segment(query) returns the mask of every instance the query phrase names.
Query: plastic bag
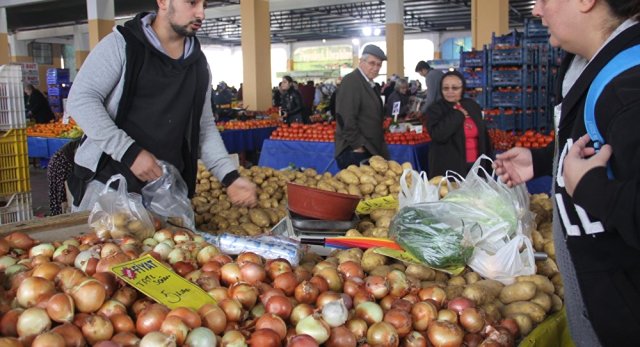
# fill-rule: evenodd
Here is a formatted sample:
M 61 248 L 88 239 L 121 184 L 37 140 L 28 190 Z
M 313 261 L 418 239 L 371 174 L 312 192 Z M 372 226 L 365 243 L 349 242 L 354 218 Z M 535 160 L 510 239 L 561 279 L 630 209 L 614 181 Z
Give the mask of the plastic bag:
M 112 238 L 117 239 L 127 236 L 132 236 L 139 240 L 142 240 L 153 236 L 155 229 L 152 221 L 142 202 L 142 197 L 137 193 L 128 193 L 126 179 L 120 173 L 110 178 L 96 202 L 89 216 L 88 222 L 91 227 L 93 227 L 100 238 Z M 119 182 L 116 192 L 108 187 L 114 182 Z
M 301 258 L 302 248 L 299 241 L 284 236 L 266 235 L 261 235 L 252 237 L 248 236 L 242 236 L 225 233 L 218 235 L 207 234 L 200 232 L 195 232 L 200 235 L 208 242 L 213 244 L 220 249 L 223 253 L 236 255 L 245 252 L 252 252 L 258 254 L 266 259 L 273 259 L 282 258 L 287 260 L 292 266 L 297 266 Z
M 436 269 L 455 274 L 461 272 L 473 253 L 473 245 L 464 238 L 464 229 L 478 227 L 470 224 L 466 225 L 460 223 L 460 218 L 441 218 L 453 215 L 455 209 L 459 211 L 454 204 L 439 201 L 416 204 L 402 208 L 396 215 L 390 225 L 389 236 L 393 239 L 404 249 L 416 257 L 426 265 Z
M 489 252 L 480 247 L 476 247 L 468 264 L 472 269 L 483 277 L 499 281 L 506 285 L 508 285 L 514 282 L 515 277 L 523 275 L 530 275 L 535 274 L 536 270 L 533 247 L 529 238 L 523 235 L 517 235 L 494 253 Z
M 142 189 L 142 193 L 144 205 L 152 212 L 160 216 L 170 219 L 173 224 L 195 231 L 194 212 L 188 197 L 188 189 L 180 174 L 174 166 L 169 163 L 162 161 L 158 161 L 158 165 L 163 169 L 163 175 L 155 180 L 148 183 Z
M 424 171 L 419 173 L 415 170 L 405 169 L 400 178 L 400 191 L 398 195 L 399 208 L 425 202 L 437 201 L 439 198 L 438 187 L 429 183 L 427 175 Z M 411 188 L 407 182 L 409 178 L 411 182 Z

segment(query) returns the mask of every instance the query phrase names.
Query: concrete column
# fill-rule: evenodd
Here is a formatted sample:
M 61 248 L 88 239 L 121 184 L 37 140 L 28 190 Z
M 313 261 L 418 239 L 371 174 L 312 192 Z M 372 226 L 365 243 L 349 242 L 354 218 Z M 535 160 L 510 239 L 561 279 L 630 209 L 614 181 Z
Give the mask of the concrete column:
M 353 63 L 352 68 L 357 68 L 359 64 L 360 53 L 361 47 L 361 43 L 359 39 L 358 38 L 354 38 L 353 40 L 352 38 L 353 58 Z
M 79 70 L 84 61 L 87 57 L 90 51 L 89 46 L 89 34 L 81 30 L 81 27 L 76 25 L 74 28 L 74 35 L 73 40 L 74 38 L 75 60 L 76 70 Z
M 10 49 L 8 37 L 8 30 L 7 21 L 6 8 L 0 8 L 0 65 L 4 65 L 10 63 Z
M 386 46 L 387 50 L 386 54 L 388 59 L 387 62 L 387 76 L 391 76 L 394 73 L 401 77 L 405 76 L 404 65 L 404 22 L 403 18 L 404 12 L 404 0 L 388 0 L 385 2 L 386 20 Z
M 89 46 L 91 49 L 96 46 L 101 39 L 113 31 L 111 30 L 115 24 L 115 15 L 114 0 L 87 0 L 88 23 L 89 33 Z
M 477 50 L 483 49 L 483 45 L 491 43 L 492 32 L 497 35 L 502 35 L 508 33 L 509 29 L 509 0 L 481 0 L 472 0 L 472 40 L 473 48 Z
M 22 63 L 33 62 L 33 57 L 29 56 L 28 46 L 27 42 L 22 40 L 18 40 L 15 35 L 9 35 L 9 44 L 11 52 L 11 62 Z
M 243 105 L 255 110 L 267 110 L 271 105 L 271 72 L 270 49 L 271 45 L 270 34 L 270 25 L 269 4 L 269 0 L 242 0 L 240 4 L 242 28 L 241 38 L 243 62 Z

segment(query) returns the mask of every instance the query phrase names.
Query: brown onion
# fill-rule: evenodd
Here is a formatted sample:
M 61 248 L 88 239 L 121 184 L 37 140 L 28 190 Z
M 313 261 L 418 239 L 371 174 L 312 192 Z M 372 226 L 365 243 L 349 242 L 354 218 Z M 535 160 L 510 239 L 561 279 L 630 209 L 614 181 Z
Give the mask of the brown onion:
M 301 320 L 296 326 L 296 334 L 306 334 L 312 336 L 319 344 L 323 344 L 325 342 L 329 339 L 330 332 L 330 328 L 328 324 L 321 318 L 315 315 L 310 315 Z
M 267 275 L 265 270 L 262 266 L 252 262 L 244 262 L 240 267 L 240 271 L 242 279 L 246 282 L 254 285 L 259 283 L 265 281 Z
M 258 265 L 262 265 L 263 263 L 262 258 L 258 255 L 256 253 L 250 252 L 244 252 L 239 254 L 236 260 L 236 264 L 237 263 L 241 266 L 248 262 L 254 263 L 254 264 Z
M 328 291 L 320 294 L 316 300 L 316 308 L 321 309 L 327 303 L 339 300 L 342 298 L 340 294 L 334 292 Z
M 5 255 L 9 252 L 11 247 L 8 241 L 3 238 L 0 238 L 0 256 L 4 256 Z
M 475 334 L 469 333 L 465 335 L 463 339 L 463 345 L 466 347 L 478 347 L 483 341 L 483 337 L 479 334 Z
M 284 292 L 280 289 L 273 288 L 269 288 L 264 291 L 260 296 L 260 301 L 264 304 L 273 296 L 285 296 Z
M 136 320 L 136 331 L 139 336 L 142 336 L 154 331 L 158 331 L 161 327 L 162 323 L 166 317 L 167 312 L 152 305 L 151 306 L 143 310 L 138 316 Z
M 315 285 L 308 281 L 304 281 L 297 285 L 294 292 L 295 297 L 298 302 L 302 303 L 311 304 L 315 302 L 319 294 L 319 289 Z
M 116 253 L 107 257 L 101 258 L 98 262 L 96 266 L 95 272 L 109 272 L 113 266 L 126 262 L 131 260 L 129 256 L 123 253 Z
M 47 279 L 39 277 L 28 277 L 23 280 L 19 286 L 16 294 L 16 298 L 21 307 L 27 308 L 34 306 L 38 301 L 39 298 L 48 294 L 49 296 L 55 293 L 55 286 L 53 282 Z
M 275 296 L 271 297 L 267 302 L 265 306 L 265 312 L 276 315 L 284 319 L 288 319 L 292 311 L 293 307 L 292 303 L 287 297 L 281 296 Z
M 343 283 L 342 277 L 336 268 L 324 268 L 316 273 L 316 275 L 322 277 L 326 280 L 331 291 L 340 292 L 342 291 Z
M 375 323 L 382 322 L 384 316 L 382 308 L 377 304 L 373 302 L 364 302 L 356 306 L 355 313 L 355 317 L 362 319 L 370 326 Z
M 506 328 L 511 334 L 513 336 L 517 338 L 520 334 L 520 330 L 518 325 L 516 321 L 514 319 L 510 318 L 504 318 L 506 319 L 502 319 L 499 323 L 499 326 Z
M 114 330 L 110 320 L 107 318 L 100 315 L 91 315 L 87 320 L 87 321 L 81 328 L 83 334 L 87 340 L 88 343 L 92 345 L 100 341 L 105 340 L 109 340 L 113 335 Z
M 457 325 L 449 322 L 443 321 L 432 321 L 428 327 L 427 336 L 429 340 L 434 347 L 438 347 L 461 346 L 464 336 L 464 331 Z
M 138 317 L 141 312 L 147 308 L 149 308 L 153 303 L 150 298 L 146 297 L 145 297 L 135 301 L 132 305 L 131 309 L 134 315 L 134 316 Z
M 17 327 L 18 317 L 25 311 L 21 308 L 14 308 L 5 313 L 0 320 L 0 335 L 10 337 L 18 337 Z
M 413 304 L 406 300 L 402 299 L 396 299 L 392 302 L 391 307 L 393 309 L 399 309 L 408 312 L 410 312 L 413 305 Z
M 214 304 L 205 304 L 198 310 L 198 314 L 199 314 L 202 320 L 202 326 L 206 327 L 213 331 L 214 333 L 218 335 L 222 333 L 227 325 L 227 320 L 225 312 L 218 306 Z
M 441 288 L 437 286 L 432 286 L 425 288 L 421 289 L 418 293 L 418 295 L 421 301 L 425 301 L 429 299 L 433 300 L 436 304 L 439 309 L 443 304 L 446 299 L 446 292 Z
M 379 304 L 383 310 L 383 311 L 387 312 L 386 311 L 390 310 L 393 303 L 396 299 L 396 297 L 391 295 L 388 295 L 386 296 L 380 300 Z
M 293 309 L 290 314 L 289 321 L 294 325 L 296 325 L 299 321 L 308 316 L 314 313 L 314 308 L 307 304 L 297 304 Z
M 360 304 L 366 302 L 372 302 L 376 301 L 372 294 L 368 293 L 365 289 L 365 291 L 360 291 L 356 293 L 353 297 L 353 306 L 357 307 Z
M 140 340 L 142 340 L 133 333 L 123 332 L 114 335 L 111 340 L 112 341 L 124 347 L 134 347 L 139 346 Z
M 365 287 L 366 291 L 373 295 L 377 299 L 381 299 L 385 297 L 389 292 L 389 283 L 384 277 L 380 276 L 368 276 L 365 280 Z
M 439 311 L 438 312 L 437 320 L 447 321 L 456 324 L 458 323 L 458 317 L 457 313 L 451 310 L 447 309 L 443 309 Z
M 17 331 L 19 337 L 24 337 L 33 335 L 37 335 L 41 333 L 50 329 L 52 324 L 51 320 L 44 309 L 35 307 L 25 309 L 18 318 L 16 327 Z
M 228 289 L 224 287 L 217 287 L 219 288 L 214 288 L 208 291 L 207 293 L 218 302 L 229 298 Z
M 365 275 L 361 265 L 353 261 L 345 261 L 338 266 L 338 271 L 346 278 L 344 279 L 349 279 L 355 277 L 363 279 Z
M 59 323 L 72 322 L 75 312 L 75 307 L 74 302 L 71 296 L 67 294 L 63 293 L 57 293 L 52 296 L 48 301 L 46 309 L 47 313 L 52 320 Z
M 296 335 L 292 337 L 289 341 L 287 345 L 287 347 L 319 347 L 319 345 L 311 336 L 304 334 L 300 334 L 302 335 Z
M 427 340 L 425 336 L 420 333 L 416 331 L 411 331 L 408 335 L 404 337 L 402 345 L 405 347 L 427 347 Z
M 81 270 L 71 267 L 65 267 L 60 270 L 56 276 L 55 282 L 64 292 L 68 292 L 74 287 L 82 282 L 88 278 Z
M 307 269 L 301 266 L 299 266 L 294 269 L 294 273 L 296 277 L 298 282 L 303 282 L 301 281 L 309 280 L 312 276 L 311 272 Z
M 27 250 L 34 246 L 37 242 L 25 233 L 19 232 L 14 232 L 3 238 L 5 239 L 11 248 L 16 248 L 21 249 L 26 251 Z
M 347 328 L 344 326 L 341 326 L 332 328 L 331 329 L 329 340 L 326 341 L 325 346 L 328 347 L 356 347 L 357 343 L 355 335 Z
M 397 309 L 391 309 L 385 313 L 383 321 L 389 323 L 395 328 L 397 332 L 399 337 L 403 337 L 410 333 L 412 329 L 412 319 L 409 313 L 405 311 Z
M 229 297 L 236 300 L 241 303 L 244 309 L 249 310 L 255 305 L 258 298 L 258 292 L 256 288 L 246 283 L 238 282 L 229 287 Z
M 107 297 L 112 297 L 114 293 L 117 288 L 117 284 L 115 275 L 110 272 L 95 272 L 92 277 L 97 280 L 101 282 L 105 288 L 105 292 Z
M 277 289 L 281 289 L 287 296 L 294 296 L 295 289 L 298 284 L 296 276 L 293 272 L 286 272 L 279 275 L 274 279 L 273 283 L 273 287 Z
M 279 335 L 282 341 L 285 337 L 287 332 L 287 328 L 286 324 L 284 320 L 278 316 L 274 314 L 267 313 L 263 315 L 256 321 L 255 328 L 258 329 L 270 329 L 274 331 Z
M 246 339 L 244 335 L 239 331 L 235 330 L 228 330 L 230 331 L 226 331 L 221 340 L 221 347 L 228 347 L 245 346 L 246 344 Z
M 80 328 L 73 324 L 69 323 L 64 323 L 64 324 L 57 326 L 50 331 L 55 332 L 63 337 L 66 343 L 66 346 L 73 347 L 81 347 L 86 346 L 86 341 L 84 337 Z
M 123 304 L 118 301 L 114 300 L 107 300 L 98 310 L 96 313 L 100 314 L 108 318 L 109 318 L 113 315 L 118 314 L 122 314 L 127 313 L 127 309 Z
M 228 286 L 240 281 L 242 277 L 239 265 L 236 263 L 228 263 L 224 265 L 220 268 L 221 279 L 224 284 Z
M 277 333 L 272 330 L 268 329 L 258 329 L 252 333 L 250 338 L 247 344 L 252 347 L 280 347 L 281 345 L 280 341 L 280 337 Z
M 322 277 L 318 276 L 314 276 L 308 281 L 311 283 L 315 285 L 318 289 L 320 293 L 323 293 L 329 290 L 329 285 L 327 281 Z
M 131 333 L 135 333 L 136 329 L 135 324 L 130 316 L 125 313 L 119 313 L 113 315 L 109 318 L 112 324 L 115 334 L 124 332 Z
M 399 337 L 393 326 L 391 324 L 383 322 L 379 322 L 374 324 L 368 329 L 367 334 L 367 343 L 374 347 L 395 347 L 399 346 Z
M 53 262 L 46 262 L 35 267 L 32 273 L 32 277 L 38 277 L 46 279 L 50 281 L 54 281 L 56 276 L 63 267 L 57 263 Z
M 170 336 L 174 336 L 178 345 L 182 345 L 186 339 L 189 332 L 189 328 L 183 321 L 180 317 L 176 316 L 167 316 L 161 325 L 160 331 Z
M 41 334 L 36 337 L 30 347 L 66 347 L 66 342 L 62 336 L 54 332 L 46 332 Z
M 480 332 L 483 328 L 485 324 L 485 320 L 482 314 L 479 310 L 475 308 L 470 307 L 463 310 L 460 314 L 460 325 L 467 331 L 471 333 L 476 333 Z
M 448 309 L 452 310 L 458 314 L 461 314 L 462 311 L 467 308 L 471 307 L 475 307 L 475 305 L 473 301 L 464 297 L 457 297 L 448 302 L 447 307 Z
M 239 322 L 243 321 L 247 313 L 243 311 L 242 306 L 237 300 L 231 299 L 226 299 L 218 303 L 218 305 L 224 312 L 226 316 L 228 322 Z
M 354 277 L 346 279 L 343 285 L 343 292 L 348 295 L 352 297 L 354 297 L 357 292 L 361 291 L 365 291 L 364 282 L 365 281 L 358 277 Z
M 275 259 L 266 261 L 266 267 L 267 273 L 270 279 L 273 280 L 279 275 L 288 272 L 292 272 L 292 268 L 290 264 L 287 260 L 280 258 Z
M 184 276 L 188 274 L 196 269 L 194 265 L 192 263 L 185 261 L 176 261 L 172 266 L 175 272 L 184 277 Z
M 105 300 L 106 292 L 103 284 L 97 280 L 93 279 L 88 279 L 71 289 L 70 293 L 74 300 L 76 308 L 79 312 L 90 313 L 97 311 L 101 307 Z
M 194 309 L 186 307 L 180 307 L 175 309 L 174 309 L 167 314 L 167 318 L 172 316 L 176 316 L 182 319 L 184 322 L 190 329 L 194 329 L 202 325 L 202 321 L 200 316 Z
M 419 302 L 412 307 L 411 314 L 413 322 L 413 327 L 415 331 L 422 332 L 428 329 L 430 323 L 437 318 L 438 312 L 434 304 L 427 302 Z
M 367 333 L 368 327 L 367 323 L 364 320 L 357 318 L 350 320 L 346 322 L 345 326 L 352 332 L 358 341 L 359 341 L 365 338 Z
M 135 301 L 137 297 L 137 291 L 131 287 L 125 286 L 115 291 L 111 299 L 121 302 L 124 306 L 128 308 L 132 306 Z

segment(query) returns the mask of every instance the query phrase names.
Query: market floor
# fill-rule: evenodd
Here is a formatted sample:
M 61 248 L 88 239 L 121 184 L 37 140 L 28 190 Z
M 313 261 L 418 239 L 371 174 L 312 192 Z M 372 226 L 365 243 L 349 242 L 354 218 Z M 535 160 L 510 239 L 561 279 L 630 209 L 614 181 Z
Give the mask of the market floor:
M 48 185 L 47 172 L 46 168 L 38 168 L 31 165 L 30 168 L 30 179 L 32 195 L 32 206 L 34 214 L 34 217 L 41 218 L 49 215 L 50 208 L 49 208 Z

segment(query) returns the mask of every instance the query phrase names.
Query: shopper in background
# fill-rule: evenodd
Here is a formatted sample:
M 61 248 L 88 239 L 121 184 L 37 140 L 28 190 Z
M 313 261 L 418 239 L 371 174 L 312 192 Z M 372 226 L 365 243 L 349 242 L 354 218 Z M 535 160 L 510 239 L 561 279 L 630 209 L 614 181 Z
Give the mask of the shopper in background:
M 62 214 L 68 212 L 70 207 L 69 201 L 67 201 L 67 190 L 65 184 L 70 175 L 72 174 L 74 165 L 74 156 L 77 148 L 80 143 L 80 139 L 76 139 L 68 142 L 55 152 L 48 162 L 47 173 L 49 192 L 48 196 L 51 216 Z
M 625 49 L 640 44 L 639 0 L 546 0 L 535 3 L 533 13 L 549 28 L 551 45 L 569 52 L 557 73 L 558 97 L 555 144 L 539 150 L 515 148 L 497 156 L 494 166 L 501 179 L 511 185 L 520 184 L 534 177 L 555 174 L 553 234 L 557 261 L 563 279 L 565 304 L 571 334 L 577 346 L 632 346 L 640 329 L 640 163 L 640 66 L 635 66 L 616 76 L 605 86 L 595 104 L 595 124 L 606 143 L 596 155 L 585 126 L 584 112 L 587 93 L 595 77 L 612 58 Z M 612 173 L 612 179 L 607 176 L 607 165 Z
M 457 71 L 451 71 L 444 74 L 441 83 L 441 88 L 443 99 L 437 101 L 426 110 L 426 127 L 432 139 L 429 150 L 428 176 L 433 177 L 445 174 L 448 169 L 465 176 L 478 157 L 483 154 L 491 156 L 492 148 L 485 123 L 482 117 L 482 110 L 479 104 L 472 99 L 464 97 L 465 83 L 463 75 Z
M 304 123 L 309 123 L 309 117 L 312 113 L 316 88 L 313 81 L 309 80 L 304 84 L 298 84 L 298 91 L 301 97 L 302 102 L 303 106 L 302 111 L 302 115 Z
M 28 116 L 34 119 L 36 123 L 48 123 L 56 118 L 51 109 L 47 99 L 42 92 L 30 84 L 24 84 L 24 92 L 27 96 L 27 101 L 26 108 Z
M 428 63 L 424 61 L 420 61 L 416 66 L 415 71 L 425 78 L 426 96 L 421 107 L 421 112 L 423 113 L 435 102 L 442 99 L 442 94 L 440 88 L 443 75 L 442 71 L 433 69 Z
M 304 106 L 299 91 L 294 88 L 294 84 L 292 78 L 289 76 L 284 76 L 281 82 L 281 89 L 283 93 L 281 97 L 281 111 L 283 119 L 287 124 L 298 123 L 303 123 L 302 111 Z
M 342 169 L 352 164 L 358 165 L 362 161 L 374 155 L 380 155 L 386 158 L 389 157 L 382 126 L 384 115 L 384 110 L 379 94 L 375 89 L 374 79 L 378 76 L 382 63 L 386 58 L 386 54 L 376 45 L 367 45 L 364 49 L 358 67 L 344 77 L 337 91 L 336 104 L 336 115 L 337 125 L 335 137 L 335 156 L 338 167 Z
M 395 81 L 394 90 L 385 101 L 385 116 L 389 117 L 393 117 L 393 110 L 395 102 L 399 102 L 400 104 L 398 115 L 398 119 L 403 118 L 407 115 L 409 108 L 410 95 L 409 94 L 409 86 L 408 82 L 404 79 L 399 79 Z
M 98 193 L 113 174 L 125 175 L 129 191 L 139 192 L 146 183 L 160 177 L 163 172 L 156 160 L 164 160 L 176 167 L 187 184 L 190 196 L 194 194 L 198 159 L 222 182 L 232 203 L 245 206 L 256 205 L 256 186 L 240 176 L 227 152 L 213 120 L 210 103 L 211 77 L 206 59 L 195 36 L 204 18 L 205 0 L 184 1 L 157 0 L 157 13 L 141 13 L 103 38 L 87 57 L 76 77 L 68 99 L 67 110 L 85 132 L 85 138 L 76 152 L 74 172 L 68 183 L 74 196 L 75 209 L 91 209 Z

